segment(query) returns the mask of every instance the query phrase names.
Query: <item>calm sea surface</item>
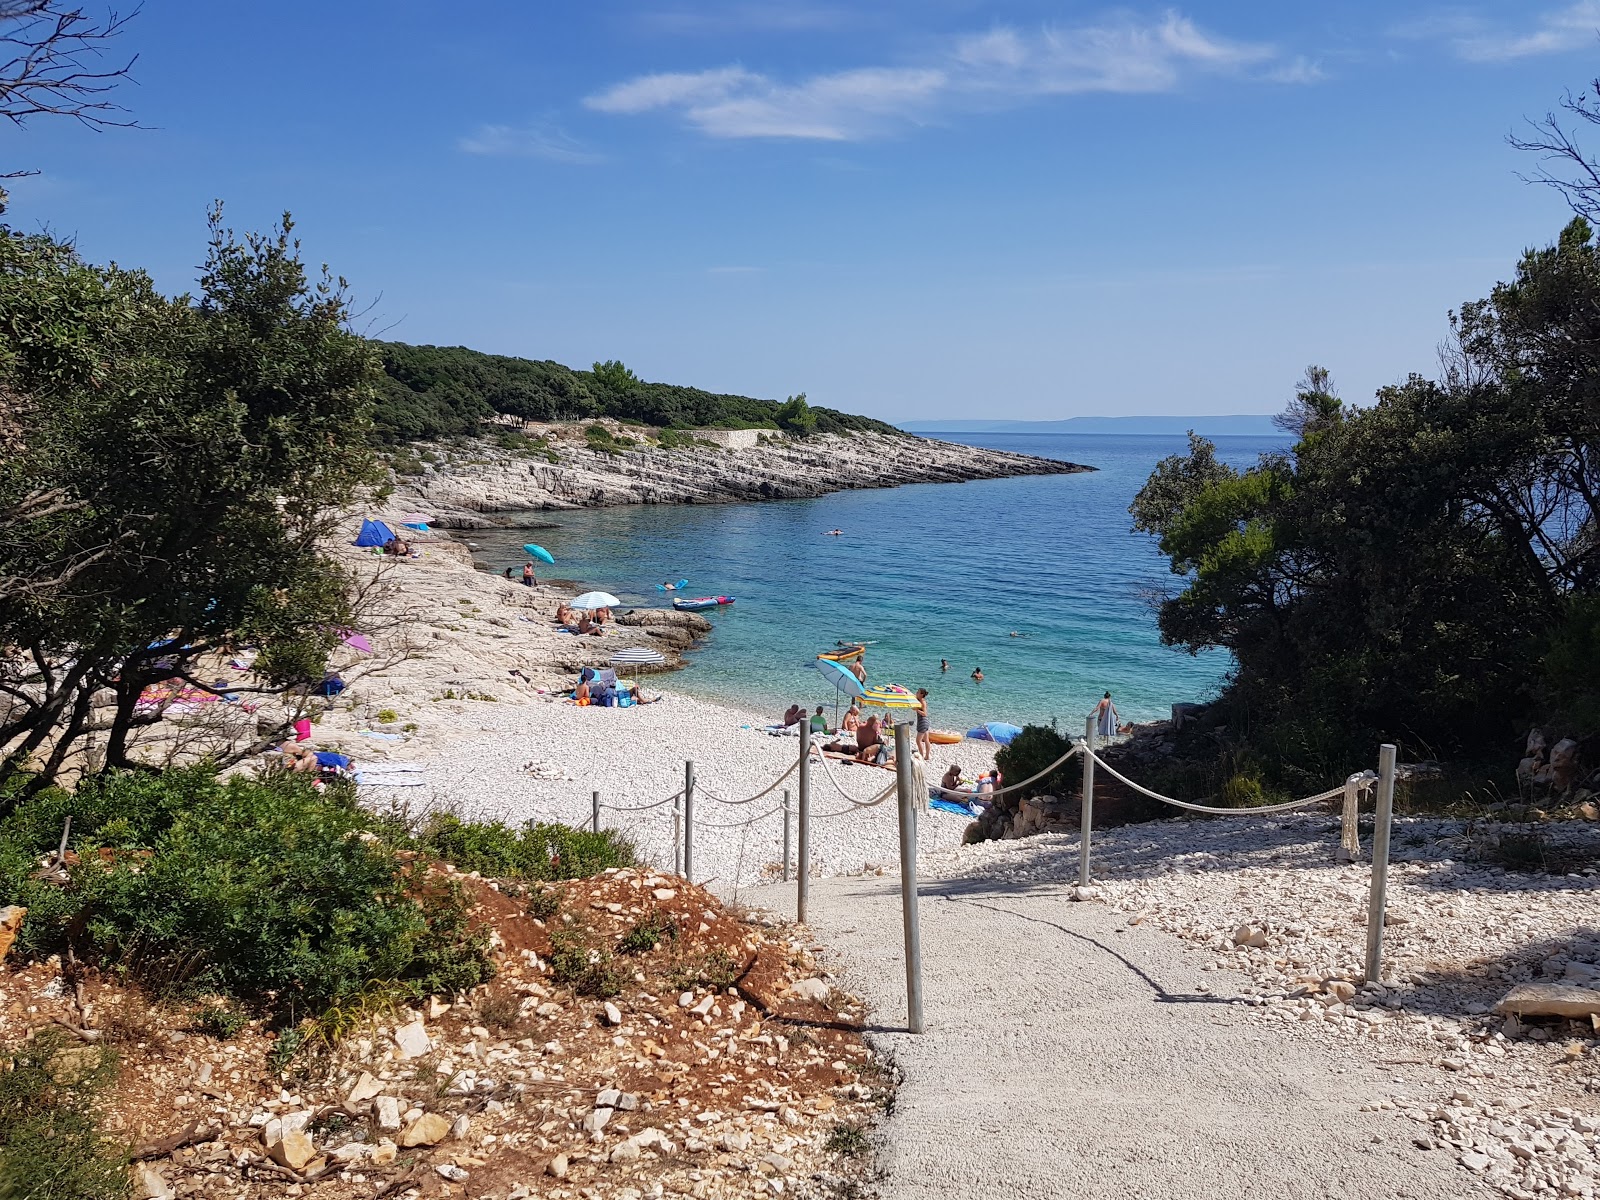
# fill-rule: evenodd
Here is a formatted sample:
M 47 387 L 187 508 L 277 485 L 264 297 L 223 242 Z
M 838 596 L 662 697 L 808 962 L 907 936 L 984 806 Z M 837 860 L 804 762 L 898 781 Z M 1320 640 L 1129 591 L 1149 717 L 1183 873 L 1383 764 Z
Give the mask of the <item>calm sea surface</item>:
M 1166 715 L 1172 702 L 1209 697 L 1231 663 L 1222 653 L 1191 656 L 1161 646 L 1148 592 L 1175 582 L 1150 538 L 1130 532 L 1127 506 L 1159 458 L 1185 450 L 1185 439 L 1165 436 L 944 434 L 943 438 L 1097 466 L 1098 472 L 840 493 L 812 500 L 692 507 L 634 507 L 528 515 L 529 528 L 474 533 L 480 566 L 496 571 L 522 564 L 521 542 L 534 541 L 549 549 L 559 564 L 540 573 L 615 593 L 627 606 L 666 606 L 654 583 L 688 577 L 687 596 L 727 594 L 738 602 L 707 614 L 716 627 L 688 668 L 671 677 L 671 687 L 708 698 L 750 702 L 779 714 L 789 702 L 832 703 L 834 692 L 807 663 L 841 638 L 867 640 L 869 680 L 928 687 L 935 727 L 965 728 L 982 721 L 1049 722 L 1076 730 L 1103 690 L 1111 690 L 1124 717 L 1144 720 Z M 1282 443 L 1275 438 L 1216 438 L 1220 457 L 1240 467 Z

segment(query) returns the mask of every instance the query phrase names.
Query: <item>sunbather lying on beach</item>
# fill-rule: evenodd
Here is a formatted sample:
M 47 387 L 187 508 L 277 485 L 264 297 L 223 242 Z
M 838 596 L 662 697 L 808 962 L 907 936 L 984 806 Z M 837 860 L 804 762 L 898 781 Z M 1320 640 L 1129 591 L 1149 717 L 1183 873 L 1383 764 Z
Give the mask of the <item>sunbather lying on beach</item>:
M 555 615 L 555 620 L 558 625 L 567 626 L 572 625 L 577 615 L 566 601 L 562 601 L 558 606 Z

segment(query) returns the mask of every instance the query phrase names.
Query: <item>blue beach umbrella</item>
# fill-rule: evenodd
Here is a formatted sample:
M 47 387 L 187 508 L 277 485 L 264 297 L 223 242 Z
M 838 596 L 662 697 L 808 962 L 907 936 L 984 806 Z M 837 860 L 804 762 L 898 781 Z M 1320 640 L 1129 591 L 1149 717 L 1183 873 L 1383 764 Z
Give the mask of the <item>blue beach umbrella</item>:
M 1009 745 L 1022 731 L 1020 727 L 1004 722 L 990 722 L 968 730 L 965 736 L 969 739 L 994 742 L 1001 745 Z
M 548 564 L 555 565 L 555 558 L 549 552 L 539 545 L 529 543 L 523 546 L 524 551 L 531 556 L 541 560 Z
M 859 700 L 865 696 L 865 690 L 862 684 L 852 672 L 843 664 L 828 659 L 817 659 L 813 664 L 826 680 L 836 688 L 835 726 L 838 722 L 839 695 L 847 695 L 854 699 Z

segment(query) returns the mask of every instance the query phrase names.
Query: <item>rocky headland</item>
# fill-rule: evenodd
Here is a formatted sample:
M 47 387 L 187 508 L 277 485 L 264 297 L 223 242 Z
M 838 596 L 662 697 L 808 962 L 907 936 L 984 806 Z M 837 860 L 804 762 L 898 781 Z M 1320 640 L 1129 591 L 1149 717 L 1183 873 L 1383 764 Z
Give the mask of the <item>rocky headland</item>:
M 398 474 L 395 503 L 425 509 L 441 528 L 470 529 L 491 526 L 499 513 L 655 504 L 707 504 L 817 497 L 834 491 L 1090 471 L 1090 466 L 903 435 L 867 433 L 799 438 L 773 433 L 751 446 L 726 448 L 701 441 L 680 449 L 639 442 L 637 448 L 595 449 L 585 439 L 585 426 L 539 427 L 537 442 L 510 450 L 487 438 L 455 446 L 419 444 L 413 474 Z M 618 427 L 619 436 L 640 435 L 638 428 Z

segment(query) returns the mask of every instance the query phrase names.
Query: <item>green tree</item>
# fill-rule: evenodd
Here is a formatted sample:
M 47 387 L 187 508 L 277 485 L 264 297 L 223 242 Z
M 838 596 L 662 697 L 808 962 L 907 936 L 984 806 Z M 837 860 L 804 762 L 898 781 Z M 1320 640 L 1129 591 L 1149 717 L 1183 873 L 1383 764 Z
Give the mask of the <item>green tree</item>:
M 818 423 L 817 415 L 810 409 L 804 392 L 787 399 L 777 410 L 776 421 L 780 429 L 802 436 L 808 436 L 816 431 Z
M 643 383 L 620 359 L 594 363 L 592 367 L 592 375 L 603 387 L 615 393 L 626 394 L 635 390 Z
M 259 645 L 263 691 L 294 688 L 321 677 L 327 654 L 352 616 L 346 580 L 316 551 L 341 506 L 375 478 L 367 437 L 377 364 L 371 346 L 349 330 L 343 280 L 307 278 L 288 219 L 271 235 L 234 236 L 215 211 L 199 295 L 166 298 L 142 272 L 86 264 L 71 248 L 42 236 L 0 232 L 0 435 L 13 449 L 0 466 L 0 646 L 17 648 L 0 659 L 0 783 L 45 746 L 50 748 L 34 786 L 49 780 L 85 733 L 104 733 L 107 766 L 127 765 L 130 733 L 157 718 L 137 704 L 145 687 L 168 678 L 209 689 L 198 664 L 210 653 L 241 644 Z
M 1159 609 L 1163 639 L 1188 649 L 1225 648 L 1238 664 L 1222 698 L 1233 735 L 1253 740 L 1277 769 L 1327 776 L 1366 760 L 1380 737 L 1453 753 L 1512 743 L 1518 725 L 1555 706 L 1573 718 L 1600 710 L 1600 691 L 1574 663 L 1594 637 L 1593 596 L 1600 595 L 1600 254 L 1588 224 L 1579 218 L 1551 246 L 1526 253 L 1510 280 L 1453 315 L 1454 343 L 1441 379 L 1413 378 L 1380 391 L 1371 408 L 1343 407 L 1323 371 L 1308 371 L 1283 421 L 1299 437 L 1292 449 L 1235 474 L 1217 466 L 1210 448 L 1196 439 L 1188 456 L 1163 462 L 1132 506 L 1135 526 L 1155 533 L 1183 585 Z

